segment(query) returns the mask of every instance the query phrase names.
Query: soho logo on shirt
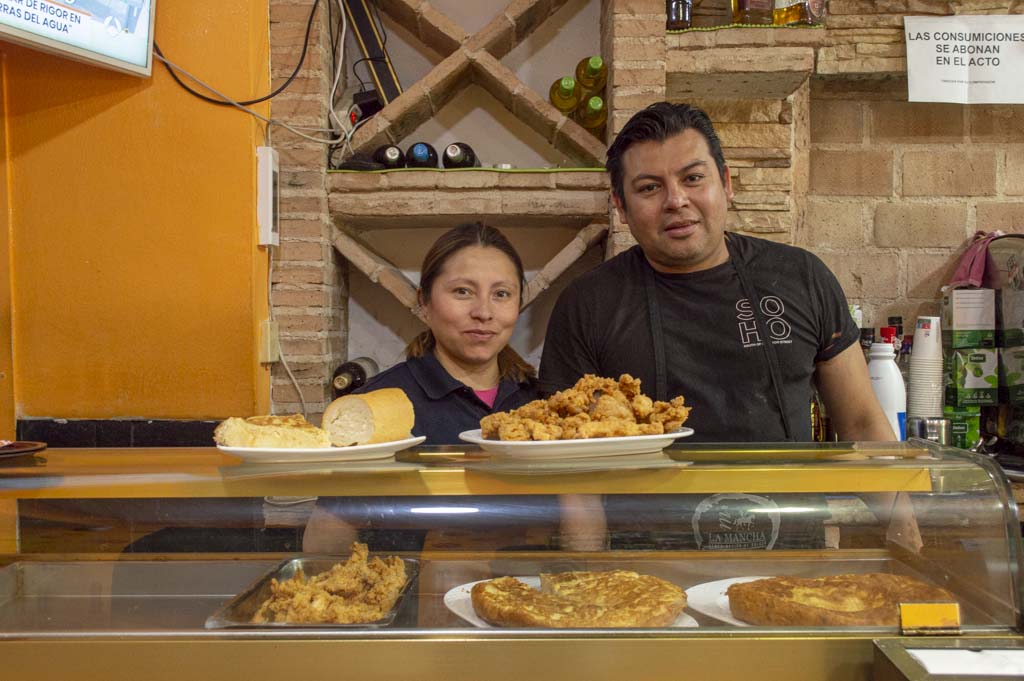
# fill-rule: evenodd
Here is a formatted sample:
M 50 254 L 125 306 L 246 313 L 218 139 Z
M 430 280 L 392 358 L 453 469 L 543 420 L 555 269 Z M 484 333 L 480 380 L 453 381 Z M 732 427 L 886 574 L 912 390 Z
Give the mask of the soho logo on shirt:
M 791 339 L 792 327 L 784 318 L 785 306 L 781 298 L 774 296 L 767 296 L 760 299 L 760 309 L 766 320 L 769 336 L 774 344 L 781 344 L 792 343 Z M 744 348 L 758 347 L 763 343 L 754 311 L 749 299 L 744 298 L 737 301 L 735 306 L 740 338 Z

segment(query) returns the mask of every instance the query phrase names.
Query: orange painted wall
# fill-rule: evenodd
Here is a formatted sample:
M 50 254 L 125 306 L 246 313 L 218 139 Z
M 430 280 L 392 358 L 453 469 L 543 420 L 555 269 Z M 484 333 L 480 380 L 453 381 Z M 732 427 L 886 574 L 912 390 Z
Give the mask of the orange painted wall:
M 178 87 L 158 63 L 150 79 L 141 79 L 0 42 L 4 71 L 7 197 L 0 191 L 12 248 L 3 267 L 10 267 L 14 379 L 13 400 L 18 417 L 110 418 L 114 417 L 213 418 L 267 411 L 269 378 L 257 355 L 257 326 L 266 313 L 266 253 L 256 245 L 254 148 L 263 141 L 262 124 L 244 112 L 203 103 Z M 156 38 L 167 57 L 224 92 L 243 98 L 265 93 L 269 86 L 266 0 L 234 0 L 226 2 L 157 2 Z
M 11 282 L 9 242 L 11 235 L 9 227 L 8 172 L 7 136 L 5 123 L 7 119 L 0 119 L 0 439 L 15 439 L 16 434 L 14 410 L 13 364 L 11 328 Z M 5 94 L 6 84 L 6 66 L 4 56 L 0 54 L 0 117 L 3 112 L 3 104 L 8 100 Z

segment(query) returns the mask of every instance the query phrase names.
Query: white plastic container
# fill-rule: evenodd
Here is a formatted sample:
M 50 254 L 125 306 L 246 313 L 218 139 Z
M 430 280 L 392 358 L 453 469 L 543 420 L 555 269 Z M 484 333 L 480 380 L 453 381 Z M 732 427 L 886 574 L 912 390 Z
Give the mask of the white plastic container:
M 902 376 L 896 363 L 892 344 L 886 343 L 873 343 L 868 354 L 868 367 L 872 388 L 894 432 L 900 440 L 906 440 L 906 389 Z

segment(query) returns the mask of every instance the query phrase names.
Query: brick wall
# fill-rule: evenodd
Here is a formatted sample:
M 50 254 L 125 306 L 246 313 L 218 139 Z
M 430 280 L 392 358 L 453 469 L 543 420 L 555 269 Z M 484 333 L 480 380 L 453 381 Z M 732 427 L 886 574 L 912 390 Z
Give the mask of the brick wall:
M 300 387 L 310 416 L 321 413 L 328 399 L 330 374 L 346 353 L 345 313 L 347 306 L 345 266 L 331 245 L 327 195 L 326 146 L 274 127 L 272 141 L 280 154 L 281 206 L 281 245 L 273 255 L 271 298 L 274 316 L 279 322 L 282 351 Z M 295 124 L 326 128 L 327 117 L 326 100 L 331 78 L 325 3 L 320 2 L 307 54 L 297 78 L 285 92 L 271 100 L 271 116 Z M 313 0 L 270 0 L 271 75 L 275 89 L 290 75 L 299 57 Z M 275 413 L 296 412 L 302 410 L 298 395 L 281 362 L 273 365 L 271 394 L 272 408 Z
M 962 250 L 975 230 L 1024 231 L 1024 189 L 1018 167 L 1024 154 L 1024 110 L 1019 106 L 965 106 L 905 102 L 905 83 L 894 83 L 893 87 L 874 91 L 870 97 L 830 92 L 825 84 L 815 90 L 811 106 L 811 175 L 807 216 L 794 241 L 819 253 L 837 274 L 848 296 L 865 304 L 865 314 L 877 324 L 892 313 L 908 317 L 935 312 L 937 288 L 948 279 Z

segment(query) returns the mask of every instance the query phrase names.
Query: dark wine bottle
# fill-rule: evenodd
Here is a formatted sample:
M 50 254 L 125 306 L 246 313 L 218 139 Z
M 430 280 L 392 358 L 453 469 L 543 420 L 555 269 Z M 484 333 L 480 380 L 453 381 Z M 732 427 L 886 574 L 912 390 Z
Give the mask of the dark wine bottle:
M 473 149 L 467 144 L 460 142 L 456 142 L 447 146 L 444 151 L 442 162 L 445 168 L 463 168 L 480 167 L 480 162 Z
M 438 168 L 438 155 L 434 147 L 428 143 L 422 142 L 417 142 L 410 146 L 406 153 L 406 166 L 412 168 Z
M 394 145 L 383 145 L 375 150 L 373 156 L 373 160 L 389 169 L 400 168 L 405 167 L 406 161 L 404 152 L 398 147 Z
M 373 377 L 379 370 L 377 363 L 373 359 L 366 357 L 359 357 L 342 364 L 335 370 L 332 379 L 332 388 L 334 400 L 363 386 L 369 378 Z
M 666 0 L 666 7 L 667 19 L 666 26 L 667 30 L 680 30 L 690 28 L 692 24 L 692 0 Z

